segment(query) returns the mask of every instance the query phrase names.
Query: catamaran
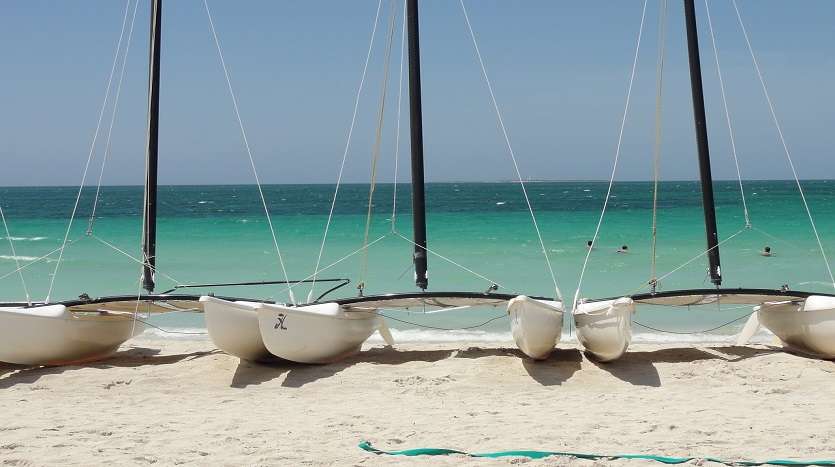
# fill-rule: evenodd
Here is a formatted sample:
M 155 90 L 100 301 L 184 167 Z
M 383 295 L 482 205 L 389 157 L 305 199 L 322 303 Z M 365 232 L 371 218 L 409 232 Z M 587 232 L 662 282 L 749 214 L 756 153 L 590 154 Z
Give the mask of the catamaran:
M 707 246 L 706 250 L 691 261 L 707 256 L 709 278 L 716 288 L 659 291 L 660 281 L 671 273 L 657 278 L 655 267 L 657 197 L 658 193 L 658 159 L 660 143 L 661 74 L 663 69 L 663 49 L 666 0 L 660 2 L 659 54 L 657 73 L 655 172 L 652 237 L 653 262 L 648 292 L 606 299 L 579 300 L 583 278 L 592 248 L 587 252 L 574 300 L 573 314 L 579 340 L 589 354 L 599 361 L 609 361 L 619 358 L 627 351 L 631 338 L 632 319 L 636 305 L 689 306 L 714 304 L 757 305 L 737 341 L 740 345 L 746 343 L 762 324 L 779 338 L 786 348 L 824 358 L 835 358 L 835 294 L 790 290 L 787 285 L 776 289 L 722 288 L 722 274 L 720 264 L 720 239 L 717 228 L 703 90 L 696 17 L 694 0 L 684 0 L 684 7 L 691 88 Z M 786 155 L 833 287 L 835 283 L 826 254 L 791 158 L 736 1 L 731 0 Z M 709 2 L 704 0 L 722 94 L 726 119 L 731 137 L 732 154 L 739 170 L 732 130 L 709 9 Z M 609 199 L 617 167 L 620 144 L 619 140 L 608 191 L 592 242 L 593 247 L 597 239 Z M 745 216 L 745 227 L 730 238 L 752 227 L 745 201 L 741 174 L 739 182 Z M 639 31 L 628 95 L 633 84 L 641 36 Z M 643 28 L 647 2 L 644 2 L 640 32 Z M 621 126 L 621 136 L 627 113 L 625 109 Z
M 302 363 L 324 363 L 340 359 L 356 351 L 377 330 L 390 346 L 394 341 L 379 311 L 385 309 L 449 310 L 473 307 L 506 307 L 514 339 L 524 354 L 535 359 L 545 359 L 556 346 L 562 332 L 564 311 L 561 300 L 544 297 L 532 297 L 494 292 L 497 286 L 491 281 L 487 292 L 442 292 L 428 291 L 428 257 L 432 252 L 427 246 L 420 64 L 418 0 L 406 0 L 402 35 L 408 37 L 408 60 L 413 238 L 409 239 L 397 233 L 402 238 L 412 244 L 415 284 L 420 291 L 377 295 L 362 295 L 362 283 L 360 287 L 361 296 L 327 301 L 314 300 L 306 304 L 259 304 L 245 310 L 242 304 L 211 297 L 203 297 L 207 325 L 210 335 L 218 347 L 227 352 L 245 359 L 260 356 L 261 344 L 253 344 L 254 354 L 242 351 L 240 343 L 262 341 L 266 349 L 276 357 Z M 462 7 L 486 81 L 490 85 L 463 2 Z M 531 215 L 547 262 L 547 252 L 531 209 Z M 394 19 L 389 24 L 387 60 L 390 53 Z M 527 194 L 516 164 L 518 178 L 527 201 Z M 366 239 L 363 249 L 369 248 L 366 226 Z M 491 86 L 489 92 L 498 111 Z M 255 316 L 261 333 L 257 337 Z M 318 264 L 313 276 L 314 283 L 319 269 Z M 378 125 L 377 148 L 378 152 L 380 129 Z M 502 131 L 506 131 L 499 115 Z M 369 217 L 371 213 L 371 202 L 369 198 Z M 372 179 L 371 195 L 375 187 Z
M 319 268 L 330 220 L 329 216 L 313 276 L 297 281 L 285 280 L 183 285 L 155 294 L 157 179 L 160 53 L 162 0 L 152 0 L 150 42 L 147 143 L 142 234 L 141 283 L 144 293 L 93 298 L 83 295 L 77 299 L 54 302 L 50 300 L 0 303 L 0 362 L 47 365 L 100 359 L 112 354 L 122 343 L 143 330 L 144 323 L 136 317 L 139 312 L 204 311 L 209 335 L 220 349 L 244 359 L 258 361 L 280 358 L 301 363 L 329 363 L 355 353 L 373 333 L 378 332 L 389 346 L 394 344 L 381 309 L 436 311 L 476 307 L 505 308 L 514 340 L 523 353 L 533 359 L 546 359 L 560 340 L 566 309 L 487 73 L 464 4 L 460 2 L 478 60 L 530 214 L 554 287 L 554 297 L 497 292 L 499 284 L 428 248 L 425 201 L 418 8 L 418 0 L 406 0 L 402 36 L 408 36 L 408 63 L 413 237 L 408 238 L 396 231 L 392 215 L 392 235 L 410 243 L 417 291 L 366 295 L 361 281 L 357 297 L 326 299 L 327 294 L 349 282 L 344 279 L 320 279 L 318 275 L 328 267 Z M 835 294 L 777 289 L 723 289 L 719 258 L 719 237 L 716 225 L 693 0 L 684 0 L 694 110 L 707 240 L 707 255 L 711 280 L 716 288 L 659 291 L 661 280 L 653 274 L 648 292 L 603 299 L 579 300 L 589 249 L 571 310 L 581 344 L 594 357 L 603 361 L 615 360 L 625 353 L 631 341 L 632 317 L 637 305 L 687 306 L 713 303 L 758 305 L 740 337 L 742 343 L 762 324 L 776 334 L 788 348 L 826 358 L 835 358 Z M 428 291 L 428 257 L 432 254 L 488 282 L 487 291 Z M 184 288 L 286 284 L 291 302 L 284 304 L 266 300 L 179 293 Z M 297 303 L 292 290 L 301 283 L 339 283 L 314 299 L 312 290 L 305 303 Z M 255 166 L 247 146 L 258 189 L 282 269 L 284 263 Z M 204 3 L 244 139 L 245 134 L 208 5 Z M 365 252 L 374 242 L 367 240 L 375 181 L 372 176 L 364 245 L 358 252 Z M 386 74 L 394 29 L 394 12 L 389 25 Z M 378 155 L 384 101 L 381 105 L 374 158 Z M 807 213 L 825 261 L 829 265 L 808 206 Z M 597 240 L 605 209 L 605 202 L 592 243 Z M 340 182 L 332 198 L 335 204 Z M 63 255 L 66 239 L 58 251 Z M 610 192 L 616 170 L 609 182 Z
M 115 99 L 117 103 L 139 1 L 127 0 L 121 31 L 97 126 L 73 210 L 60 248 L 25 265 L 19 265 L 14 273 L 19 274 L 28 298 L 24 301 L 0 303 L 0 362 L 30 365 L 57 365 L 98 360 L 112 355 L 124 342 L 145 330 L 145 321 L 139 318 L 140 313 L 164 313 L 180 311 L 202 311 L 199 295 L 176 293 L 180 288 L 283 283 L 287 281 L 248 282 L 237 284 L 180 285 L 161 293 L 155 293 L 157 218 L 157 179 L 161 36 L 162 24 L 162 0 L 151 0 L 150 27 L 146 161 L 141 248 L 142 259 L 136 258 L 93 233 L 95 203 L 86 235 L 142 265 L 141 286 L 144 290 L 134 294 L 94 297 L 81 293 L 77 299 L 58 301 L 51 300 L 52 287 L 58 274 L 85 184 L 105 109 L 108 103 L 132 3 L 133 13 L 122 62 L 121 73 Z M 59 254 L 52 274 L 49 292 L 44 300 L 38 301 L 30 299 L 21 271 L 35 263 L 49 258 L 54 252 Z M 7 238 L 12 242 L 5 216 L 2 216 Z M 250 358 L 257 359 L 255 352 L 248 349 Z M 101 177 L 94 202 L 98 201 Z M 257 345 L 257 341 L 251 340 L 247 346 Z M 114 103 L 113 120 L 117 114 Z

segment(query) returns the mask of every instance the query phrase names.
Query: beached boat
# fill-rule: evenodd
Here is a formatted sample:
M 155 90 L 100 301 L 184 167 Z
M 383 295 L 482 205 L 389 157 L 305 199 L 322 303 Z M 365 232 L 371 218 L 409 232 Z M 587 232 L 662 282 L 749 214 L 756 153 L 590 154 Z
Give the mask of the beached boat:
M 593 356 L 597 361 L 606 362 L 619 358 L 626 352 L 631 340 L 632 317 L 635 311 L 634 301 L 628 297 L 623 297 L 617 299 L 583 303 L 578 304 L 573 311 L 578 340 L 587 352 Z
M 540 300 L 533 299 L 526 296 L 518 296 L 508 301 L 507 308 L 510 319 L 512 336 L 518 348 L 529 357 L 538 360 L 546 359 L 552 352 L 560 339 L 563 326 L 564 309 L 561 302 Z
M 337 303 L 324 303 L 322 304 L 296 307 L 273 304 L 259 304 L 257 308 L 257 316 L 261 334 L 264 344 L 271 354 L 290 361 L 313 364 L 328 363 L 340 360 L 359 351 L 363 343 L 385 322 L 375 311 L 358 311 L 346 312 Z
M 664 59 L 664 40 L 665 8 L 660 8 L 659 54 L 657 71 L 655 169 L 655 190 L 653 194 L 652 257 L 648 293 L 633 294 L 626 297 L 585 301 L 578 299 L 588 258 L 594 248 L 609 198 L 607 194 L 594 237 L 590 242 L 574 301 L 573 313 L 580 341 L 589 353 L 599 360 L 606 361 L 618 358 L 627 350 L 631 336 L 632 315 L 636 305 L 682 306 L 686 307 L 709 304 L 739 304 L 755 306 L 755 312 L 738 338 L 738 343 L 745 343 L 756 331 L 761 323 L 779 337 L 787 347 L 810 354 L 830 358 L 835 357 L 835 295 L 792 290 L 785 286 L 779 289 L 723 289 L 720 262 L 719 235 L 717 227 L 704 100 L 694 0 L 684 0 L 691 89 L 707 247 L 696 259 L 704 255 L 708 261 L 708 275 L 716 289 L 689 289 L 669 291 L 657 291 L 660 280 L 672 273 L 668 273 L 660 278 L 656 276 L 656 223 L 661 135 L 660 127 L 662 74 Z M 738 9 L 737 17 L 766 97 L 771 102 Z M 733 148 L 733 134 L 717 53 L 716 62 L 726 118 Z M 742 179 L 738 171 L 745 225 L 736 235 L 751 230 L 752 226 L 745 201 Z M 824 250 L 808 205 L 806 211 L 834 287 L 835 281 L 829 268 Z M 715 52 L 716 48 L 707 1 L 705 5 Z M 795 179 L 804 205 L 806 201 L 802 187 L 795 172 Z M 617 154 L 609 185 L 610 194 L 617 166 Z M 774 121 L 779 132 L 777 118 L 770 106 Z M 783 145 L 790 163 L 791 159 L 783 140 Z M 630 91 L 634 74 L 634 66 L 630 80 Z M 735 148 L 732 152 L 738 168 Z M 624 113 L 622 125 L 627 121 Z
M 203 307 L 205 321 L 208 333 L 212 341 L 220 350 L 248 361 L 266 361 L 272 359 L 272 355 L 265 346 L 259 328 L 258 317 L 256 312 L 257 302 L 224 300 L 210 296 L 201 296 L 199 300 Z
M 101 312 L 73 312 L 64 305 L 47 305 L 29 308 L 0 308 L 0 362 L 27 365 L 59 365 L 96 360 L 112 355 L 125 341 L 144 330 L 143 324 L 134 320 L 132 314 Z
M 812 295 L 802 300 L 789 300 L 766 302 L 757 306 L 737 339 L 737 345 L 745 345 L 756 332 L 763 326 L 777 336 L 787 349 L 812 356 L 828 359 L 835 359 L 835 297 L 829 296 Z
M 109 356 L 123 343 L 144 328 L 136 319 L 136 312 L 141 309 L 166 310 L 165 299 L 161 299 L 159 307 L 155 296 L 129 299 L 123 296 L 91 300 L 84 294 L 82 299 L 51 303 L 48 296 L 43 302 L 35 303 L 30 300 L 17 306 L 0 305 L 0 361 L 36 365 L 50 365 L 81 361 L 89 361 Z M 146 160 L 147 165 L 143 222 L 143 254 L 146 259 L 143 266 L 143 280 L 146 290 L 152 291 L 155 268 L 156 198 L 156 176 L 159 82 L 161 0 L 153 0 L 151 4 L 148 133 Z M 67 243 L 66 235 L 52 276 L 53 284 Z M 73 220 L 72 216 L 67 231 L 68 236 Z M 126 6 L 125 21 L 129 14 Z
M 307 303 L 297 304 L 291 295 L 288 305 L 265 303 L 255 305 L 261 335 L 253 338 L 252 310 L 239 304 L 225 303 L 216 299 L 205 299 L 207 324 L 212 336 L 224 336 L 216 341 L 219 347 L 233 354 L 241 352 L 231 348 L 248 340 L 260 340 L 270 353 L 283 359 L 304 363 L 323 363 L 336 361 L 359 350 L 364 342 L 377 330 L 388 344 L 393 343 L 380 310 L 418 310 L 430 313 L 476 307 L 508 307 L 507 312 L 512 318 L 511 327 L 521 349 L 532 358 L 546 358 L 560 338 L 563 316 L 562 303 L 545 297 L 519 297 L 515 294 L 494 293 L 499 286 L 490 281 L 486 292 L 442 292 L 428 291 L 426 219 L 424 175 L 418 12 L 418 1 L 407 0 L 401 38 L 408 51 L 409 108 L 412 203 L 412 239 L 397 232 L 392 215 L 391 236 L 402 239 L 411 244 L 416 286 L 421 292 L 388 293 L 379 295 L 364 295 L 367 283 L 361 279 L 357 287 L 360 293 L 357 297 L 323 300 L 324 294 L 315 299 L 308 295 Z M 363 247 L 352 254 L 364 252 L 375 242 L 369 242 L 375 180 L 372 170 Z M 372 155 L 372 167 L 376 164 L 382 129 L 386 87 L 384 80 L 375 146 Z M 387 77 L 397 8 L 393 3 L 392 15 L 387 35 L 385 71 Z M 329 215 L 314 272 L 306 281 L 317 284 L 320 262 L 327 238 L 330 219 Z M 542 249 L 547 261 L 547 252 L 537 227 Z M 338 178 L 333 201 L 334 205 L 340 188 Z M 222 325 L 213 321 L 224 313 Z M 516 170 L 526 198 L 522 177 Z M 483 280 L 484 276 L 463 268 Z M 374 31 L 381 12 L 378 8 Z M 484 323 L 506 316 L 502 314 Z M 221 343 L 225 338 L 233 342 Z M 361 270 L 368 269 L 365 262 Z M 254 347 L 260 350 L 260 342 Z

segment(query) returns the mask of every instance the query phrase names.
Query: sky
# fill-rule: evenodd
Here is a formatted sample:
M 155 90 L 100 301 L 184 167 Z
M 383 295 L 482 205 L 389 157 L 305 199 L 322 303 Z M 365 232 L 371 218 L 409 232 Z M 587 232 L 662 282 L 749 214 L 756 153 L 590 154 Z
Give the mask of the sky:
M 641 1 L 465 0 L 523 178 L 567 180 L 609 179 L 641 15 Z M 259 175 L 264 183 L 333 183 L 337 179 L 378 0 L 209 1 Z M 119 0 L 56 2 L 49 0 L 5 0 L 0 7 L 0 48 L 2 55 L 0 98 L 0 186 L 79 185 L 92 141 L 127 3 Z M 160 121 L 160 184 L 239 184 L 254 180 L 201 0 L 169 0 L 164 3 Z M 835 1 L 738 0 L 800 178 L 835 178 L 835 90 Z M 489 181 L 514 179 L 515 173 L 457 0 L 420 0 L 426 178 L 430 181 Z M 743 177 L 747 179 L 787 179 L 791 174 L 729 0 L 709 0 Z M 672 0 L 666 15 L 665 72 L 663 81 L 661 175 L 663 180 L 696 179 L 697 167 L 681 1 Z M 103 176 L 103 184 L 141 184 L 144 176 L 149 0 L 140 0 L 112 137 L 112 150 Z M 659 11 L 659 1 L 649 0 L 634 87 L 624 135 L 617 180 L 646 180 L 652 177 Z M 385 34 L 393 3 L 385 0 L 345 169 L 344 182 L 368 183 L 383 83 Z M 696 0 L 714 179 L 736 178 L 703 1 Z M 400 40 L 398 24 L 394 38 L 377 181 L 393 181 Z M 408 106 L 404 96 L 398 181 L 408 180 Z M 108 105 L 87 183 L 96 183 L 112 107 Z

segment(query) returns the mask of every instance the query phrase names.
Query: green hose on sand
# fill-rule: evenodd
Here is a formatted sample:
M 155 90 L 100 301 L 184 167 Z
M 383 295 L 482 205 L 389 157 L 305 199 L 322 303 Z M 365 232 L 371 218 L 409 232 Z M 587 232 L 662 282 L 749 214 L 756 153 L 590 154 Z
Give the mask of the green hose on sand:
M 779 459 L 763 461 L 754 461 L 726 460 L 710 457 L 673 457 L 637 454 L 621 454 L 613 455 L 567 452 L 551 451 L 517 450 L 482 453 L 470 453 L 451 449 L 435 448 L 421 448 L 392 451 L 386 451 L 375 448 L 367 441 L 362 441 L 358 447 L 368 452 L 379 455 L 421 456 L 460 455 L 477 458 L 524 457 L 534 459 L 539 459 L 554 456 L 572 457 L 582 459 L 596 460 L 619 459 L 638 459 L 655 461 L 665 464 L 681 464 L 695 460 L 703 460 L 733 466 L 760 466 L 764 465 L 787 466 L 835 466 L 835 460 L 789 460 Z

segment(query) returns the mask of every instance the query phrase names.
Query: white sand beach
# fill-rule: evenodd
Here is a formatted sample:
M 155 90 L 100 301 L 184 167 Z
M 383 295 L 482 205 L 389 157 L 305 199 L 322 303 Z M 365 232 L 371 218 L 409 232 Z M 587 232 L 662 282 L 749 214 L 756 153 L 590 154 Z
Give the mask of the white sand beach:
M 835 362 L 809 359 L 764 346 L 678 348 L 656 345 L 635 345 L 623 359 L 609 364 L 594 364 L 575 348 L 563 344 L 547 362 L 530 362 L 509 344 L 413 344 L 391 349 L 374 346 L 343 362 L 324 366 L 246 364 L 214 349 L 208 339 L 168 340 L 141 338 L 128 343 L 113 359 L 87 365 L 32 369 L 0 363 L 0 462 L 4 465 L 181 464 L 214 465 L 507 465 L 522 462 L 532 465 L 655 465 L 649 461 L 593 461 L 554 457 L 542 460 L 447 457 L 386 457 L 366 453 L 356 446 L 364 439 L 381 449 L 443 447 L 478 452 L 526 449 L 603 453 L 637 453 L 676 456 L 713 456 L 732 459 L 835 458 Z

